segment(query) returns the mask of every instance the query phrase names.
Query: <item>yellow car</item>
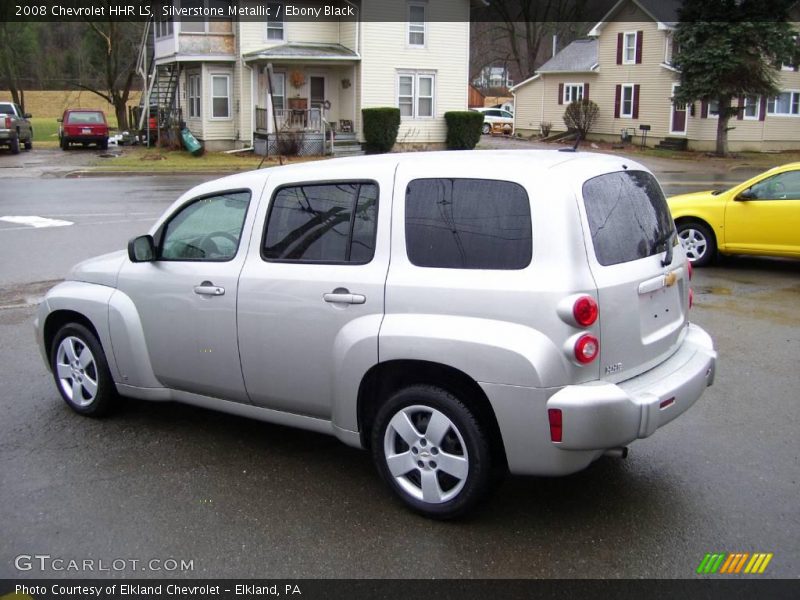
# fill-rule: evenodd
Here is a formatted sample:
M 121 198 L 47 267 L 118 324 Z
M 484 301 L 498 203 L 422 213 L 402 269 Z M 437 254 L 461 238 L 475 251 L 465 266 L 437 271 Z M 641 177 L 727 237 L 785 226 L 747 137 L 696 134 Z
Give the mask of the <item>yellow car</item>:
M 724 191 L 708 191 L 674 196 L 668 199 L 668 204 L 677 227 L 678 235 L 688 258 L 695 267 L 709 264 L 719 252 L 725 254 L 740 254 L 800 258 L 800 161 L 773 168 L 745 182 Z

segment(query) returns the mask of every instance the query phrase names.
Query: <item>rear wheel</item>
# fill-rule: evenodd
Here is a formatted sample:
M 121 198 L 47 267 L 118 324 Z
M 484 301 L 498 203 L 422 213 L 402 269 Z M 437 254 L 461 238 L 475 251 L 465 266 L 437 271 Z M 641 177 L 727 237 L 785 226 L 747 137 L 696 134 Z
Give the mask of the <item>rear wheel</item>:
M 65 139 L 67 138 L 61 138 L 60 142 L 60 146 L 62 150 L 67 151 L 69 148 L 69 142 Z
M 117 398 L 116 390 L 108 368 L 107 361 L 101 345 L 94 334 L 86 327 L 77 323 L 71 323 L 62 327 L 55 337 L 51 350 L 51 367 L 57 388 L 65 402 L 76 412 L 83 415 L 97 417 L 107 414 L 113 406 Z
M 107 150 L 108 148 L 108 140 L 106 139 L 98 144 L 99 148 L 102 150 Z
M 482 127 L 482 133 L 484 134 L 490 134 L 492 129 L 490 124 L 488 123 L 484 123 Z
M 424 385 L 416 385 L 401 390 L 392 396 L 378 411 L 372 432 L 372 454 L 379 472 L 394 492 L 407 506 L 426 516 L 439 519 L 448 519 L 462 516 L 472 509 L 485 497 L 492 486 L 492 466 L 490 447 L 486 433 L 470 409 L 456 397 L 441 388 Z
M 687 257 L 690 262 L 695 266 L 700 267 L 708 265 L 714 259 L 716 252 L 716 244 L 714 236 L 709 227 L 702 223 L 694 221 L 684 221 L 677 225 L 678 235 Z

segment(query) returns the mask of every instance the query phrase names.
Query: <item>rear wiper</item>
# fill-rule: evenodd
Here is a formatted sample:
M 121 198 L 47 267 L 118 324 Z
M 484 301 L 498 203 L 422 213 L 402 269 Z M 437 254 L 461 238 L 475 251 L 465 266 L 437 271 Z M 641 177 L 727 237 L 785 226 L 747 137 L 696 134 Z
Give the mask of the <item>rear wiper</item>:
M 657 249 L 661 246 L 666 243 L 666 253 L 665 257 L 662 261 L 662 266 L 666 266 L 670 265 L 673 259 L 674 238 L 677 234 L 676 229 L 672 228 L 667 234 L 656 239 L 653 245 L 653 250 Z

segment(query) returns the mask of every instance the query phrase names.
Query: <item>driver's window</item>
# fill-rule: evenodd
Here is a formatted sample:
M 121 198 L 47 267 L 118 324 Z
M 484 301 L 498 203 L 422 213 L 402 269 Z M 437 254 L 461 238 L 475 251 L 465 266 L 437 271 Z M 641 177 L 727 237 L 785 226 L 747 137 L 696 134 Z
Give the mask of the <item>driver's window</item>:
M 201 198 L 185 206 L 169 220 L 165 228 L 158 258 L 165 260 L 217 261 L 229 261 L 236 255 L 251 193 L 241 191 Z
M 800 171 L 791 171 L 778 174 L 763 180 L 753 185 L 750 189 L 751 194 L 754 199 L 765 200 L 792 199 L 800 199 Z

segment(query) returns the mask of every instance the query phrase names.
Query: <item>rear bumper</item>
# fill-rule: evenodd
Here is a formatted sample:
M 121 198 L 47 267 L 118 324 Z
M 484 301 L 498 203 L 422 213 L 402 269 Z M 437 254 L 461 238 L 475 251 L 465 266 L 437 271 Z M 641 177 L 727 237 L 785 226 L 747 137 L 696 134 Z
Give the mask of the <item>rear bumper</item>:
M 699 327 L 690 324 L 683 342 L 678 351 L 660 365 L 641 375 L 617 384 L 599 382 L 565 387 L 547 400 L 547 409 L 561 409 L 563 427 L 562 441 L 553 445 L 562 450 L 601 450 L 625 445 L 636 439 L 647 437 L 691 407 L 702 394 L 705 388 L 713 383 L 717 356 L 710 336 Z
M 63 139 L 68 143 L 97 143 L 97 144 L 105 142 L 109 139 L 107 135 L 84 135 L 82 136 L 64 136 Z
M 14 129 L 0 129 L 0 143 L 10 143 L 13 139 L 17 138 L 17 131 Z

